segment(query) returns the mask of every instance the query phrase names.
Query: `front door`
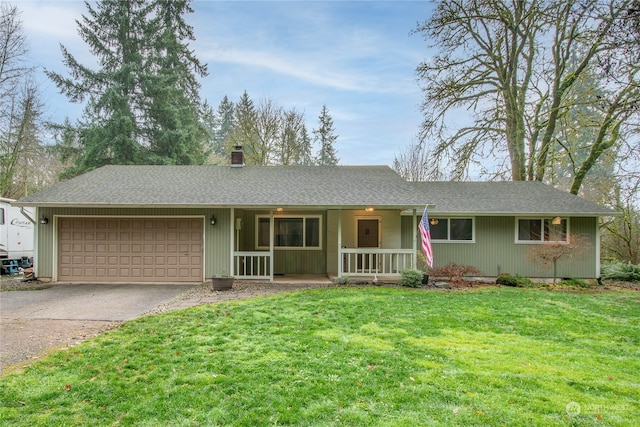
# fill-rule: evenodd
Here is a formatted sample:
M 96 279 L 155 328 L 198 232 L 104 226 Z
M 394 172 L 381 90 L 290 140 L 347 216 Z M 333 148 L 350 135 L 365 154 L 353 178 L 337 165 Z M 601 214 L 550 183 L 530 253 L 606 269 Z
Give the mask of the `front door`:
M 379 247 L 379 219 L 358 219 L 357 224 L 357 244 L 358 248 L 375 248 Z M 374 269 L 377 264 L 377 254 L 358 254 L 358 269 L 362 271 L 365 270 L 365 271 Z

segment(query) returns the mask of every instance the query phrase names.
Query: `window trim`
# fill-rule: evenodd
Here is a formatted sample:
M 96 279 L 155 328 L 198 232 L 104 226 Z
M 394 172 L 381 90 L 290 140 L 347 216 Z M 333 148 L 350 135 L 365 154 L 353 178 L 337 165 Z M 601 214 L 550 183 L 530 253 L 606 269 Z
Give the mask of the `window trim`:
M 275 226 L 275 221 L 279 219 L 302 219 L 303 221 L 302 227 L 303 233 L 303 246 L 276 246 L 274 241 L 274 250 L 310 250 L 314 251 L 319 250 L 323 250 L 323 222 L 321 214 L 302 214 L 298 215 L 292 214 L 290 215 L 282 215 L 274 216 L 274 228 Z M 318 228 L 319 237 L 318 235 L 319 245 L 317 246 L 306 246 L 306 222 L 307 218 L 314 219 L 318 219 L 319 230 Z M 259 246 L 259 225 L 261 219 L 271 219 L 270 215 L 255 215 L 255 248 L 258 250 L 268 250 L 270 246 Z M 271 236 L 273 239 L 275 236 Z
M 544 234 L 545 221 L 552 221 L 553 217 L 552 216 L 538 217 L 528 216 L 526 217 L 515 217 L 515 225 L 514 229 L 515 233 L 514 240 L 515 238 L 515 244 L 522 244 L 526 245 L 531 244 L 538 244 L 536 245 L 545 244 L 568 244 L 570 239 L 570 217 L 561 217 L 561 221 L 566 221 L 566 231 L 564 240 L 544 240 Z M 537 220 L 541 221 L 541 236 L 540 240 L 519 240 L 519 224 L 520 220 Z
M 447 222 L 447 239 L 437 239 L 432 236 L 432 243 L 476 243 L 476 217 L 464 216 L 439 216 L 435 215 L 429 220 L 436 219 L 439 221 L 446 220 Z M 462 219 L 471 220 L 472 230 L 471 228 L 472 235 L 470 240 L 455 240 L 451 239 L 451 219 Z M 421 216 L 418 217 L 418 223 L 421 220 Z

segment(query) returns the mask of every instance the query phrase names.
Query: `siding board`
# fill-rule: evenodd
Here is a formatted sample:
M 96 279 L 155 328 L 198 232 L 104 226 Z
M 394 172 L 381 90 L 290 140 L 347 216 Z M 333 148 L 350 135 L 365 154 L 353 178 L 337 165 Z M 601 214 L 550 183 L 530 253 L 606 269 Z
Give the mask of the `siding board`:
M 553 278 L 553 266 L 543 266 L 536 262 L 531 253 L 532 247 L 540 247 L 540 244 L 515 244 L 515 229 L 516 217 L 509 217 L 475 217 L 475 243 L 433 242 L 434 260 L 434 268 L 441 267 L 451 262 L 463 265 L 476 266 L 484 276 L 494 277 L 501 273 L 539 278 Z M 559 277 L 595 278 L 597 274 L 595 232 L 597 225 L 597 217 L 571 217 L 570 221 L 570 234 L 585 236 L 586 251 L 578 256 L 561 258 L 557 264 Z M 411 236 L 411 216 L 405 216 L 402 220 L 401 240 L 403 248 L 410 248 Z

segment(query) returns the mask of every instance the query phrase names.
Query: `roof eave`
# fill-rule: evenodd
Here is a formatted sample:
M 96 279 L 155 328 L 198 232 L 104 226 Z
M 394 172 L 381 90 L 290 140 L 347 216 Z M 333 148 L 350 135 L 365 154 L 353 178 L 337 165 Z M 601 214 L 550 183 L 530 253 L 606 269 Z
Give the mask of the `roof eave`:
M 468 211 L 464 212 L 450 211 L 439 211 L 435 210 L 430 214 L 434 215 L 449 216 L 483 216 L 487 217 L 492 216 L 508 216 L 521 217 L 532 216 L 536 217 L 545 216 L 556 216 L 579 217 L 599 217 L 618 216 L 622 216 L 622 213 L 617 211 L 605 212 L 554 212 L 550 211 L 546 212 L 502 212 L 498 211 L 494 212 L 476 212 Z
M 222 204 L 200 203 L 177 204 L 167 203 L 148 204 L 86 203 L 82 204 L 74 203 L 60 203 L 30 202 L 26 202 L 12 203 L 12 205 L 19 207 L 54 208 L 89 208 L 93 209 L 108 208 L 112 209 L 116 208 L 125 209 L 129 208 L 144 209 L 174 208 L 189 209 L 197 208 L 216 209 L 234 208 L 251 209 L 274 209 L 278 208 L 289 209 L 338 209 L 359 210 L 369 208 L 380 210 L 395 210 L 424 209 L 423 205 L 419 206 L 408 204 L 396 204 L 378 205 L 374 204 L 322 205 L 271 204 L 273 205 L 257 204 Z

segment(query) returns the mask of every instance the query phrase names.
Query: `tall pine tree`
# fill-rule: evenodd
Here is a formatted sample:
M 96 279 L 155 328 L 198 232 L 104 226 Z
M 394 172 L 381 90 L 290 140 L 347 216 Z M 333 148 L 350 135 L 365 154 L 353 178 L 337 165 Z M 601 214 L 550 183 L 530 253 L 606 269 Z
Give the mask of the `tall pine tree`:
M 217 109 L 217 124 L 218 126 L 215 132 L 213 140 L 213 146 L 214 150 L 217 154 L 224 155 L 228 154 L 228 144 L 229 138 L 234 129 L 236 124 L 234 115 L 235 109 L 234 103 L 225 95 Z
M 333 121 L 326 106 L 324 104 L 319 119 L 319 128 L 313 130 L 314 140 L 319 143 L 320 146 L 317 158 L 317 165 L 330 166 L 337 165 L 339 160 L 336 154 L 334 144 L 338 137 L 339 136 L 334 134 Z
M 46 72 L 62 92 L 73 102 L 85 102 L 83 117 L 74 126 L 80 147 L 75 163 L 66 175 L 74 175 L 108 164 L 143 164 L 147 163 L 178 164 L 202 163 L 205 158 L 206 131 L 200 119 L 199 85 L 195 75 L 206 75 L 206 67 L 202 66 L 188 48 L 188 41 L 193 39 L 193 31 L 182 19 L 183 14 L 191 12 L 188 0 L 171 1 L 167 0 L 103 0 L 94 6 L 85 1 L 88 13 L 78 22 L 79 34 L 97 60 L 97 70 L 80 64 L 66 48 L 62 46 L 63 61 L 69 71 L 69 77 L 50 71 Z
M 147 104 L 149 146 L 148 162 L 166 164 L 202 164 L 206 157 L 205 146 L 207 139 L 207 132 L 200 117 L 201 105 L 199 94 L 200 85 L 195 75 L 203 77 L 207 75 L 206 67 L 200 63 L 188 46 L 188 41 L 194 40 L 193 28 L 184 22 L 183 15 L 194 12 L 189 5 L 190 0 L 156 0 L 151 3 L 154 15 L 150 22 L 148 35 L 150 43 L 150 50 L 145 67 L 143 93 Z
M 262 164 L 260 161 L 260 153 L 254 148 L 258 145 L 257 126 L 257 111 L 254 103 L 245 90 L 239 100 L 235 105 L 234 117 L 235 125 L 233 132 L 229 135 L 229 146 L 244 146 L 245 162 L 248 164 Z
M 147 6 L 143 0 L 120 1 L 116 0 L 103 0 L 94 8 L 89 2 L 85 2 L 88 13 L 77 22 L 80 36 L 87 44 L 92 54 L 97 57 L 99 69 L 93 70 L 79 63 L 65 47 L 61 46 L 64 63 L 70 71 L 71 77 L 66 77 L 54 72 L 46 72 L 63 94 L 73 102 L 86 102 L 83 117 L 76 125 L 76 132 L 79 137 L 81 149 L 69 174 L 74 175 L 107 164 L 132 164 L 141 161 L 141 141 L 143 134 L 135 116 L 143 111 L 142 92 L 140 85 L 144 51 L 144 33 Z

